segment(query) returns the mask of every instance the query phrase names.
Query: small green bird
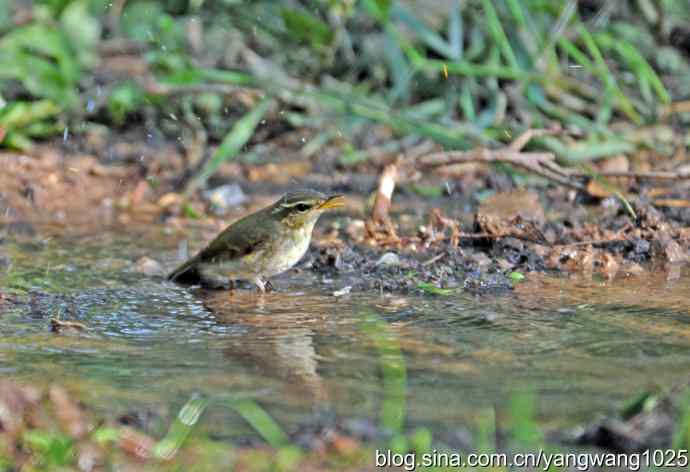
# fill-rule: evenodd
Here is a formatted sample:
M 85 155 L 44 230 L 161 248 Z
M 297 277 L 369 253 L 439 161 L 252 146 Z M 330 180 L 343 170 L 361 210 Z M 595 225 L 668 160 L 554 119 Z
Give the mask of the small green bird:
M 197 283 L 209 280 L 212 273 L 219 272 L 227 276 L 232 287 L 237 279 L 253 281 L 263 294 L 268 278 L 286 271 L 297 263 L 304 255 L 309 247 L 314 226 L 319 217 L 325 210 L 342 207 L 344 203 L 344 197 L 340 195 L 327 196 L 311 189 L 286 194 L 272 205 L 247 216 L 230 225 L 213 240 L 210 244 L 169 274 L 168 279 L 180 283 Z

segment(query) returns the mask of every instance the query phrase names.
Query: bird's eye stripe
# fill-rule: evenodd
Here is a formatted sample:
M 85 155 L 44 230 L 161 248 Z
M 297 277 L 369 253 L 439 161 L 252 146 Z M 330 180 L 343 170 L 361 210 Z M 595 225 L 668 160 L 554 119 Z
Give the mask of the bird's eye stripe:
M 298 202 L 284 203 L 281 204 L 282 207 L 287 208 L 291 208 L 300 205 L 304 205 L 308 207 L 309 207 L 313 206 L 313 202 L 299 201 Z

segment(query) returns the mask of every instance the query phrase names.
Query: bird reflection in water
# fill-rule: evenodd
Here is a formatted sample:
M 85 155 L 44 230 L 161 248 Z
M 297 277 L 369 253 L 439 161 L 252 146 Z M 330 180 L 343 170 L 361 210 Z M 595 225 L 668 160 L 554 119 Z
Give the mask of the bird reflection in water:
M 290 394 L 302 400 L 310 400 L 316 405 L 328 403 L 329 394 L 318 371 L 318 356 L 315 343 L 317 333 L 333 329 L 327 320 L 332 319 L 333 298 L 325 296 L 310 296 L 301 294 L 273 292 L 268 296 L 247 291 L 238 291 L 230 298 L 224 291 L 200 291 L 204 306 L 214 314 L 217 323 L 247 328 L 241 337 L 229 337 L 223 351 L 225 356 L 250 368 L 259 370 L 262 375 L 282 380 Z

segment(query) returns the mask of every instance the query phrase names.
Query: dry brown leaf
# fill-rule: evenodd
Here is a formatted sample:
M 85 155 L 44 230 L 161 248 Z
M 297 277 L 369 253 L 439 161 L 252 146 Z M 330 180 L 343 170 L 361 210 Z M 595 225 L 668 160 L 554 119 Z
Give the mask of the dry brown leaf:
M 587 190 L 590 195 L 599 198 L 606 198 L 612 195 L 617 191 L 627 191 L 630 184 L 630 179 L 622 177 L 618 178 L 606 178 L 602 183 L 597 179 L 591 179 L 587 185 Z M 628 172 L 630 168 L 629 161 L 625 155 L 618 155 L 602 161 L 595 167 L 595 173 L 620 172 Z
M 55 333 L 59 333 L 65 330 L 79 331 L 83 331 L 88 329 L 86 325 L 78 322 L 68 321 L 64 321 L 57 318 L 52 318 L 50 321 L 50 325 L 51 331 Z
M 81 408 L 70 396 L 63 388 L 57 385 L 51 385 L 49 389 L 49 397 L 53 405 L 53 409 L 63 430 L 71 437 L 77 439 L 83 439 L 88 433 L 91 428 L 84 413 Z
M 130 455 L 143 460 L 148 459 L 152 457 L 152 450 L 156 443 L 154 439 L 149 436 L 127 427 L 120 428 L 119 443 L 120 448 Z
M 653 201 L 653 204 L 656 206 L 668 207 L 677 208 L 686 208 L 690 207 L 690 200 L 680 199 L 658 199 Z

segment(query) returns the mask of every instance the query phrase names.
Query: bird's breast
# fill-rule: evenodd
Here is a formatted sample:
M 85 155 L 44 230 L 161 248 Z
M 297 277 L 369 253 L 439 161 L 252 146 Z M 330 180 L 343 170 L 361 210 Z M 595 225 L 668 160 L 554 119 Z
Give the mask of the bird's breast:
M 293 232 L 290 236 L 278 238 L 273 242 L 274 246 L 272 251 L 274 255 L 265 259 L 267 263 L 263 270 L 265 277 L 276 275 L 287 270 L 296 264 L 305 254 L 310 244 L 311 236 L 311 231 L 305 231 L 300 229 Z

